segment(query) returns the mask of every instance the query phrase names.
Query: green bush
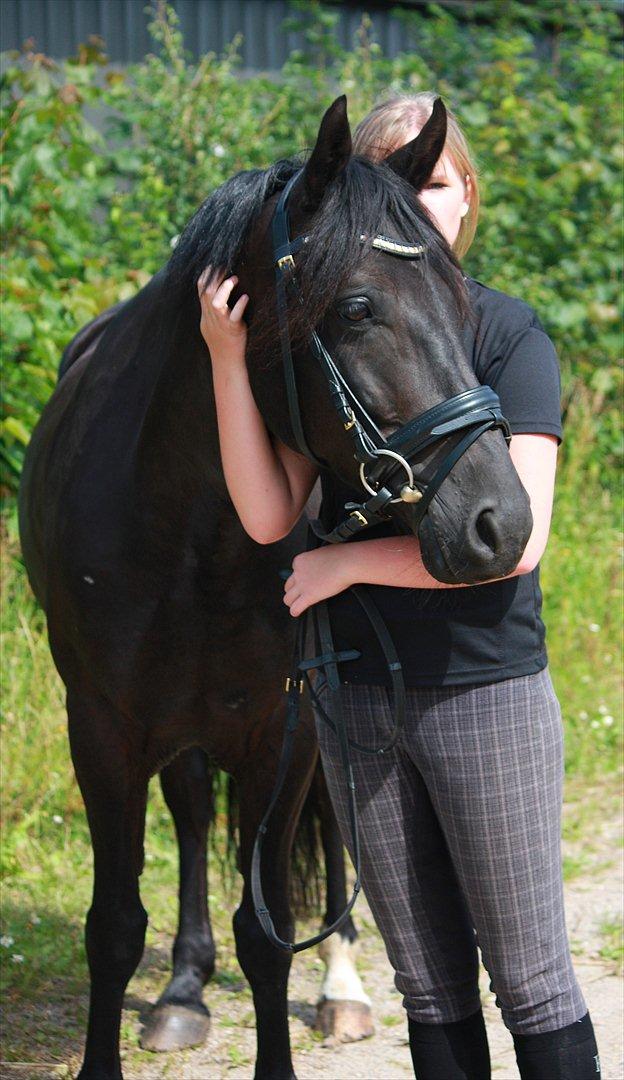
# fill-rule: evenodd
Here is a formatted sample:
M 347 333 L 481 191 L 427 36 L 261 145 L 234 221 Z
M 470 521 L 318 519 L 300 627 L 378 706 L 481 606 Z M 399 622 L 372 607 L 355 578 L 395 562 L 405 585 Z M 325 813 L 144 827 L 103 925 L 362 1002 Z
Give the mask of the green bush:
M 237 39 L 221 58 L 209 53 L 196 63 L 185 50 L 173 10 L 159 2 L 150 28 L 156 51 L 122 73 L 111 69 L 96 39 L 62 66 L 37 53 L 12 54 L 0 85 L 4 153 L 0 189 L 5 270 L 2 337 L 4 407 L 1 430 L 6 491 L 16 489 L 24 448 L 41 407 L 53 388 L 62 349 L 80 327 L 100 311 L 137 291 L 168 257 L 171 241 L 206 195 L 235 171 L 267 163 L 313 144 L 321 113 L 339 92 L 347 93 L 352 124 L 385 92 L 434 88 L 457 112 L 479 159 L 484 198 L 477 240 L 465 261 L 466 272 L 532 303 L 556 344 L 561 358 L 566 410 L 585 387 L 597 404 L 583 452 L 588 479 L 614 488 L 622 442 L 617 407 L 620 382 L 617 306 L 622 207 L 618 178 L 621 161 L 621 82 L 617 16 L 610 6 L 590 0 L 556 0 L 542 13 L 514 0 L 483 0 L 468 7 L 462 22 L 449 10 L 429 3 L 427 13 L 396 11 L 405 24 L 406 51 L 394 60 L 385 59 L 371 35 L 371 20 L 365 16 L 351 50 L 341 49 L 334 34 L 337 13 L 315 2 L 295 0 L 288 25 L 302 30 L 306 48 L 292 54 L 279 75 L 241 76 Z M 546 16 L 556 41 L 551 60 L 537 58 L 532 34 L 542 32 Z M 100 115 L 103 136 L 88 122 L 87 113 Z M 564 456 L 576 434 L 568 428 Z

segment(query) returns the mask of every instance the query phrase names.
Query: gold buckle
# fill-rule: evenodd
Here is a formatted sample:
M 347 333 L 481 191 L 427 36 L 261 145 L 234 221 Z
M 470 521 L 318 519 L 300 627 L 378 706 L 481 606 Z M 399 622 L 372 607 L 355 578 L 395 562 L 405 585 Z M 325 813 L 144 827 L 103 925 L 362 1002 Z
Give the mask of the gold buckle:
M 354 426 L 356 422 L 353 412 L 349 407 L 348 412 L 352 419 L 348 422 L 344 422 L 343 425 L 345 430 L 350 430 L 350 428 Z
M 290 677 L 286 677 L 284 689 L 285 689 L 285 692 L 288 692 L 293 684 L 293 679 L 292 681 Z M 299 693 L 302 694 L 303 690 L 304 680 L 302 679 L 298 681 Z
M 282 270 L 287 265 L 294 269 L 295 265 L 294 260 L 292 254 L 288 254 L 277 260 L 278 265 Z
M 360 511 L 356 510 L 351 512 L 350 516 L 355 516 L 360 522 L 364 526 L 368 525 L 368 522 L 365 516 L 360 512 Z

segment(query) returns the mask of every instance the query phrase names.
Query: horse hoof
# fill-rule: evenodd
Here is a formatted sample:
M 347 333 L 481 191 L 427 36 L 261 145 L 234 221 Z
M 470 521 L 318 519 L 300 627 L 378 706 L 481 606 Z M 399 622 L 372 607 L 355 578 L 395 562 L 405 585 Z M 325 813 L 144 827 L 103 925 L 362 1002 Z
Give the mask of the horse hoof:
M 164 1004 L 155 1006 L 143 1029 L 140 1039 L 140 1045 L 142 1049 L 159 1052 L 177 1050 L 200 1045 L 206 1040 L 210 1027 L 210 1017 L 208 1013 L 176 1004 Z
M 369 1037 L 375 1033 L 370 1006 L 362 1002 L 350 1000 L 335 1000 L 322 998 L 317 1005 L 317 1014 L 314 1027 L 326 1036 L 333 1036 L 341 1042 L 350 1042 Z

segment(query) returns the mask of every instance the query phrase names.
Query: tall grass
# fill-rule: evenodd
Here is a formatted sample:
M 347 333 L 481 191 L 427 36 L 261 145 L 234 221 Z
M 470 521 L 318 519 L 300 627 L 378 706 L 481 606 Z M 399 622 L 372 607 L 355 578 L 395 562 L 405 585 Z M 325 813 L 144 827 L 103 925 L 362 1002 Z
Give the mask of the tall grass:
M 622 576 L 621 569 L 622 537 L 621 502 L 614 476 L 601 476 L 587 461 L 593 453 L 601 395 L 578 382 L 566 415 L 564 442 L 561 446 L 550 539 L 540 568 L 550 669 L 562 708 L 565 730 L 567 776 L 585 783 L 619 774 L 622 764 Z

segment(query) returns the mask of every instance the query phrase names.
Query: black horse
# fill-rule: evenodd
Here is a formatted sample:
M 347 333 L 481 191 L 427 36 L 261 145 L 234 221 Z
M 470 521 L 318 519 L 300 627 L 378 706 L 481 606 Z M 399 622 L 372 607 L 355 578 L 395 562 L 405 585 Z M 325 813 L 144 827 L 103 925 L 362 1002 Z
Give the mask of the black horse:
M 293 1077 L 287 1021 L 288 954 L 270 945 L 253 911 L 249 868 L 254 838 L 274 784 L 285 713 L 283 677 L 288 670 L 295 625 L 282 600 L 279 573 L 305 545 L 305 522 L 276 544 L 258 545 L 244 533 L 229 498 L 221 467 L 210 365 L 200 333 L 196 282 L 207 264 L 239 275 L 237 291 L 250 295 L 248 365 L 253 392 L 271 433 L 295 449 L 279 356 L 270 226 L 277 198 L 302 162 L 288 159 L 267 168 L 238 174 L 211 195 L 187 225 L 166 267 L 97 329 L 85 329 L 70 348 L 71 360 L 36 429 L 27 454 L 20 494 L 22 547 L 32 586 L 47 613 L 51 653 L 65 684 L 72 759 L 87 811 L 94 852 L 94 889 L 85 932 L 92 991 L 82 1080 L 120 1078 L 119 1027 L 124 991 L 142 955 L 147 917 L 139 896 L 148 779 L 164 768 L 165 792 L 176 821 L 185 887 L 169 1002 L 201 1011 L 201 988 L 215 961 L 206 910 L 204 855 L 194 836 L 207 813 L 206 772 L 190 748 L 201 747 L 210 766 L 235 777 L 239 794 L 242 901 L 233 918 L 238 958 L 252 988 L 257 1020 L 257 1077 Z M 311 329 L 318 326 L 342 371 L 382 432 L 388 433 L 438 402 L 477 385 L 459 336 L 467 307 L 461 268 L 416 198 L 444 147 L 447 120 L 440 102 L 419 137 L 378 166 L 353 154 L 344 96 L 328 108 L 289 205 L 292 236 L 309 235 L 296 271 L 303 301 L 291 301 L 290 324 L 307 445 L 354 488 L 359 486 L 357 462 L 308 343 Z M 516 566 L 531 529 L 529 504 L 499 430 L 485 432 L 456 465 L 419 530 L 427 568 L 440 579 L 470 582 L 505 575 Z M 265 893 L 279 935 L 292 939 L 288 867 L 294 831 L 318 758 L 312 718 L 308 711 L 296 735 L 294 762 L 264 841 Z M 426 248 L 420 261 L 400 260 L 361 241 L 379 234 Z M 349 298 L 365 296 L 375 315 L 362 326 Z M 413 527 L 413 507 L 401 503 L 392 509 L 402 530 Z M 423 457 L 424 470 L 437 458 L 435 449 Z

